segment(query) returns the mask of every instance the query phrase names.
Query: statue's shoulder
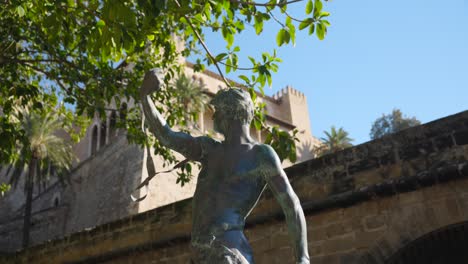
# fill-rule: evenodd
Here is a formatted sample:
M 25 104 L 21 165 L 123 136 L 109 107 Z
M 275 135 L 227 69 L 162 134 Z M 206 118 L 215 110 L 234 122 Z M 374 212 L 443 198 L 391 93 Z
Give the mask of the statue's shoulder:
M 275 151 L 270 145 L 266 144 L 259 143 L 254 146 L 255 151 L 260 155 L 263 157 L 270 157 L 272 158 L 278 155 L 276 153 Z
M 274 149 L 269 145 L 267 144 L 256 144 L 254 148 L 256 150 L 256 154 L 258 158 L 258 160 L 263 164 L 260 164 L 268 167 L 275 168 L 279 166 L 281 167 L 281 161 L 280 161 L 278 156 Z
M 195 138 L 200 145 L 202 154 L 201 156 L 201 160 L 202 159 L 207 156 L 207 154 L 213 151 L 220 146 L 221 146 L 222 143 L 219 141 L 207 136 L 200 136 Z

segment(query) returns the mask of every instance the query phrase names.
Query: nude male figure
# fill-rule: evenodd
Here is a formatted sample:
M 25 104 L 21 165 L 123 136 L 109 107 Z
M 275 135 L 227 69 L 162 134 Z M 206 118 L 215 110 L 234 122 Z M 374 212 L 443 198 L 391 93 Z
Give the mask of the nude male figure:
M 173 131 L 156 108 L 149 95 L 160 90 L 160 82 L 156 70 L 151 70 L 145 76 L 140 93 L 145 116 L 151 131 L 162 144 L 180 153 L 189 159 L 201 162 L 202 168 L 199 174 L 193 201 L 193 222 L 191 243 L 194 262 L 198 264 L 254 264 L 252 249 L 243 233 L 245 220 L 259 199 L 266 186 L 270 188 L 284 211 L 296 258 L 296 263 L 305 264 L 310 263 L 308 254 L 305 218 L 300 203 L 283 170 L 278 156 L 270 146 L 255 142 L 250 136 L 250 125 L 253 115 L 253 104 L 248 93 L 240 89 L 231 89 L 219 91 L 211 102 L 215 108 L 214 121 L 215 129 L 226 137 L 222 143 L 207 136 L 193 137 L 186 133 Z

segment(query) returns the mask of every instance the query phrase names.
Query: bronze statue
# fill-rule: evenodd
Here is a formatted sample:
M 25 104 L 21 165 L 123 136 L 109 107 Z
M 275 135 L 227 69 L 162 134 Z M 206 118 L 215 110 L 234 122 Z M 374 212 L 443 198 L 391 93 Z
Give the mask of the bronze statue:
M 215 109 L 214 118 L 215 129 L 224 135 L 225 140 L 221 142 L 206 136 L 194 137 L 187 133 L 173 131 L 156 108 L 149 95 L 160 90 L 161 82 L 158 77 L 158 69 L 146 72 L 140 92 L 144 113 L 151 131 L 162 144 L 180 153 L 189 159 L 200 162 L 202 166 L 193 198 L 193 222 L 191 243 L 194 263 L 222 264 L 235 263 L 250 264 L 254 263 L 252 250 L 243 232 L 246 218 L 252 210 L 266 186 L 270 188 L 284 211 L 289 232 L 294 248 L 296 263 L 307 264 L 309 260 L 305 217 L 298 198 L 292 189 L 275 151 L 268 145 L 255 142 L 250 136 L 250 123 L 253 117 L 253 103 L 248 93 L 241 89 L 229 89 L 219 91 L 211 102 Z

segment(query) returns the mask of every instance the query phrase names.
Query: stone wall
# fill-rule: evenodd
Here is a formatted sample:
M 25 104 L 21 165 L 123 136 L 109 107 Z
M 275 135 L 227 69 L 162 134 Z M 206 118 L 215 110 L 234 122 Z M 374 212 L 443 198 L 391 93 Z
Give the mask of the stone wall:
M 119 219 L 138 212 L 138 205 L 131 202 L 130 194 L 141 181 L 143 156 L 143 151 L 135 145 L 127 145 L 125 135 L 121 135 L 114 144 L 106 145 L 94 156 L 82 162 L 78 167 L 74 168 L 70 175 L 70 181 L 65 185 L 57 182 L 48 187 L 41 195 L 36 197 L 33 202 L 31 236 L 31 244 L 33 245 L 59 237 Z M 11 251 L 20 248 L 22 229 L 22 208 L 14 214 L 13 218 L 6 222 L 0 223 L 0 251 Z
M 300 197 L 306 216 L 308 227 L 309 250 L 313 263 L 382 263 L 410 242 L 430 232 L 449 225 L 468 221 L 468 111 L 345 150 L 341 152 L 305 162 L 286 169 L 293 187 Z M 188 199 L 73 234 L 63 239 L 52 241 L 13 255 L 4 255 L 3 261 L 13 263 L 72 263 L 188 263 L 191 222 L 191 200 Z M 271 194 L 267 190 L 247 221 L 246 234 L 252 245 L 257 263 L 293 263 L 293 254 L 281 210 Z

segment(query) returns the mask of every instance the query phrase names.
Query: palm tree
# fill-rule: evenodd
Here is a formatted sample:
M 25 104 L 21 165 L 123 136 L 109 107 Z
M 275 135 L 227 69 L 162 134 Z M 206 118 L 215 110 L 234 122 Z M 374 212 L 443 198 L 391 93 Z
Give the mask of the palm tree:
M 326 137 L 320 139 L 323 143 L 323 145 L 318 148 L 318 155 L 320 156 L 326 154 L 333 153 L 335 152 L 352 146 L 351 141 L 353 141 L 353 139 L 349 137 L 349 133 L 342 128 L 339 128 L 337 131 L 335 127 L 336 126 L 332 126 L 330 132 L 326 131 L 324 131 Z
M 49 179 L 51 175 L 56 175 L 63 179 L 62 176 L 69 171 L 74 158 L 71 143 L 63 138 L 58 136 L 57 132 L 63 129 L 63 125 L 62 120 L 57 112 L 51 112 L 35 111 L 29 106 L 21 106 L 15 108 L 15 112 L 13 118 L 24 132 L 24 136 L 23 141 L 17 143 L 17 155 L 8 169 L 7 173 L 10 177 L 11 184 L 16 187 L 20 177 L 23 172 L 27 172 L 25 184 L 25 190 L 26 196 L 23 231 L 23 249 L 29 245 L 29 238 L 31 218 L 32 198 L 34 183 L 36 182 L 37 186 Z
M 189 78 L 184 74 L 180 74 L 174 83 L 175 93 L 177 97 L 177 102 L 184 106 L 185 113 L 183 113 L 185 121 L 196 121 L 198 118 L 198 114 L 206 108 L 208 100 L 208 96 L 205 92 L 204 84 L 195 81 Z

